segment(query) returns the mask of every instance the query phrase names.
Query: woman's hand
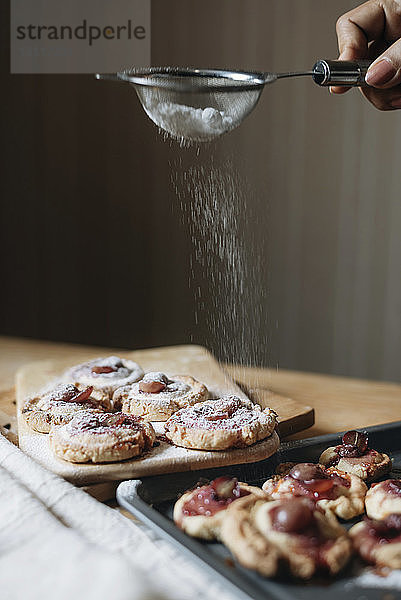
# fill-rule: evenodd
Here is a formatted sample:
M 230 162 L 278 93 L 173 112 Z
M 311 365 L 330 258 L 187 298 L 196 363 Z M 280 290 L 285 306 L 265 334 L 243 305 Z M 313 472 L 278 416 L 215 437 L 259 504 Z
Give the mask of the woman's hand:
M 401 108 L 401 0 L 370 0 L 345 14 L 338 19 L 336 27 L 340 55 L 339 60 L 352 60 L 369 58 L 376 59 L 370 67 L 366 76 L 366 80 L 370 87 L 361 88 L 362 92 L 373 105 L 380 110 L 392 110 Z M 332 87 L 331 92 L 336 93 L 343 93 L 349 89 L 344 87 Z

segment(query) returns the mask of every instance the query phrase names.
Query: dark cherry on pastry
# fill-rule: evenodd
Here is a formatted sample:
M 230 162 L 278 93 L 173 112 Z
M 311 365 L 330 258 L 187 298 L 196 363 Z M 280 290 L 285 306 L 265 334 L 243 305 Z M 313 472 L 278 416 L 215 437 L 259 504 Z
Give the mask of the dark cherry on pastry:
M 336 466 L 339 462 L 341 458 L 357 458 L 363 456 L 368 452 L 368 437 L 366 433 L 355 431 L 357 430 L 352 430 L 345 433 L 342 438 L 342 444 L 335 447 L 335 452 L 336 456 L 332 458 L 327 466 Z
M 343 471 L 354 474 L 365 480 L 369 481 L 377 478 L 387 473 L 391 470 L 391 461 L 387 455 L 368 447 L 368 435 L 363 432 L 352 430 L 345 433 L 342 438 L 342 443 L 334 447 L 331 447 L 325 450 L 320 457 L 319 462 L 327 467 L 334 466 Z
M 298 533 L 305 530 L 311 526 L 313 519 L 313 514 L 314 506 L 313 502 L 300 502 L 295 498 L 288 498 L 272 510 L 270 514 L 273 529 L 287 533 Z
M 88 401 L 91 396 L 93 390 L 93 386 L 84 387 L 83 389 L 80 389 L 76 386 L 72 384 L 59 384 L 53 389 L 43 395 L 43 399 L 52 402 L 75 402 L 82 403 Z
M 92 385 L 94 390 L 94 396 L 100 399 L 108 398 L 110 401 L 114 392 L 119 387 L 133 383 L 139 380 L 144 374 L 142 368 L 134 361 L 116 356 L 110 356 L 106 357 L 100 357 L 81 364 L 76 365 L 66 370 L 62 377 L 63 381 L 87 385 Z M 113 408 L 120 408 L 116 406 Z
M 296 537 L 298 543 L 314 560 L 317 569 L 327 567 L 326 556 L 327 551 L 334 543 L 334 538 L 326 538 L 315 517 L 315 512 L 319 510 L 313 502 L 307 499 L 302 500 L 299 498 L 290 498 L 284 500 L 276 506 L 272 508 L 269 514 L 270 516 L 272 529 L 278 532 L 286 533 Z
M 316 569 L 330 570 L 333 566 L 331 559 L 331 553 L 337 540 L 332 534 L 328 535 L 324 526 L 322 526 L 325 522 L 318 519 L 320 512 L 313 501 L 307 499 L 295 498 L 290 498 L 284 500 L 276 506 L 272 507 L 269 513 L 271 521 L 271 526 L 273 530 L 291 535 L 291 542 L 294 546 L 294 551 L 296 546 L 312 560 Z M 336 563 L 334 573 L 344 565 Z M 341 534 L 345 536 L 345 530 Z
M 247 495 L 252 494 L 262 498 L 267 498 L 261 489 L 239 482 L 235 477 L 222 476 L 205 485 L 199 486 L 183 494 L 175 504 L 173 517 L 176 524 L 191 536 L 209 540 L 219 538 L 219 534 L 224 512 L 235 501 Z
M 102 412 L 110 409 L 110 403 L 107 399 L 99 400 L 93 396 L 93 386 L 77 386 L 73 384 L 60 384 L 55 387 L 36 396 L 26 400 L 21 412 L 28 425 L 33 429 L 41 433 L 48 433 L 53 425 L 59 425 L 68 423 L 78 412 L 85 411 Z
M 241 490 L 237 479 L 224 476 L 214 480 L 207 485 L 197 488 L 185 502 L 182 507 L 182 516 L 197 516 L 195 515 L 211 516 L 224 509 L 233 501 L 242 496 L 249 494 L 247 490 Z
M 90 397 L 93 390 L 93 386 L 89 386 L 83 389 L 84 390 L 79 390 L 76 386 L 71 384 L 63 385 L 61 384 L 53 390 L 47 394 L 47 399 L 53 401 L 76 402 L 83 402 L 87 401 Z
M 173 375 L 169 377 L 161 372 L 147 372 L 140 381 L 117 389 L 113 396 L 114 405 L 121 406 L 124 412 L 141 416 L 149 421 L 165 421 L 173 414 L 179 410 L 207 399 L 208 391 L 205 385 L 188 375 Z
M 91 368 L 91 372 L 98 375 L 103 374 L 109 374 L 117 371 L 119 367 L 115 366 L 95 366 Z
M 325 469 L 322 465 L 311 463 L 300 463 L 295 465 L 283 476 L 277 475 L 265 482 L 263 486 L 264 491 L 273 499 L 298 496 L 305 497 L 316 502 L 321 508 L 332 510 L 338 516 L 345 519 L 349 519 L 364 512 L 364 500 L 367 489 L 366 485 L 357 477 L 340 471 L 334 468 Z
M 143 393 L 159 393 L 165 390 L 169 382 L 168 377 L 164 374 L 160 372 L 152 372 L 144 375 L 143 379 L 139 382 L 138 387 L 139 391 Z
M 266 576 L 276 575 L 280 563 L 287 563 L 290 571 L 294 576 L 309 580 L 316 571 L 323 570 L 332 574 L 337 573 L 346 563 L 351 555 L 352 546 L 347 534 L 330 511 L 324 511 L 318 507 L 314 501 L 306 497 L 283 498 L 271 502 L 250 497 L 239 500 L 229 507 L 222 528 L 222 540 L 242 565 L 253 569 Z
M 291 486 L 293 496 L 304 496 L 314 500 L 329 499 L 335 498 L 338 493 L 338 487 L 341 486 L 346 488 L 350 488 L 350 481 L 345 477 L 340 476 L 337 472 L 328 472 L 319 465 L 312 463 L 299 463 L 291 468 L 290 472 L 283 477 Z M 281 482 L 281 478 L 277 481 Z
M 384 519 L 380 520 L 372 519 L 366 516 L 362 521 L 351 528 L 350 533 L 355 548 L 366 562 L 380 566 L 398 569 L 401 569 L 401 514 L 390 514 Z

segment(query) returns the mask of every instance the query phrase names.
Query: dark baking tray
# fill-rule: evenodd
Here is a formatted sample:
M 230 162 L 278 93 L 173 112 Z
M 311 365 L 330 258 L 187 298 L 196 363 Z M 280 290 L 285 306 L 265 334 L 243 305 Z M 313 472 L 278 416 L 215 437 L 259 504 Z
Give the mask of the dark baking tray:
M 122 482 L 117 489 L 117 499 L 120 505 L 163 537 L 168 539 L 193 558 L 216 579 L 240 598 L 259 600 L 304 600 L 308 599 L 319 600 L 324 596 L 325 600 L 391 600 L 401 597 L 400 590 L 391 590 L 383 577 L 383 586 L 371 588 L 361 587 L 355 584 L 355 577 L 363 572 L 365 567 L 356 559 L 340 574 L 334 579 L 316 578 L 307 583 L 303 583 L 290 578 L 283 579 L 267 579 L 233 561 L 230 552 L 221 543 L 201 541 L 190 537 L 176 527 L 172 520 L 174 502 L 180 494 L 194 486 L 201 479 L 212 479 L 223 474 L 229 474 L 245 482 L 259 486 L 274 472 L 277 465 L 282 462 L 316 462 L 324 448 L 337 444 L 342 433 L 337 433 L 282 444 L 280 449 L 273 457 L 257 463 L 163 475 Z M 401 478 L 401 421 L 365 429 L 369 435 L 369 445 L 377 450 L 386 452 L 393 460 L 393 472 L 388 477 Z

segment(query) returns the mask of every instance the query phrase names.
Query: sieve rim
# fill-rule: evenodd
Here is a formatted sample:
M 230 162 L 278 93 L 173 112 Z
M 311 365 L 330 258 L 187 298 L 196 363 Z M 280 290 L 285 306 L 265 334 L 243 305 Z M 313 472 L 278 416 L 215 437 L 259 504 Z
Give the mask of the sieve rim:
M 148 68 L 132 68 L 119 71 L 116 75 L 118 79 L 143 87 L 190 93 L 208 93 L 212 91 L 224 93 L 229 92 L 256 91 L 265 85 L 270 74 L 252 71 L 217 69 L 203 69 L 188 67 L 152 67 Z M 193 81 L 186 85 L 186 78 L 190 77 L 200 80 L 196 85 Z M 209 83 L 212 78 L 216 79 L 216 83 Z M 232 80 L 233 84 L 226 84 L 227 80 Z M 207 79 L 208 82 L 202 81 Z

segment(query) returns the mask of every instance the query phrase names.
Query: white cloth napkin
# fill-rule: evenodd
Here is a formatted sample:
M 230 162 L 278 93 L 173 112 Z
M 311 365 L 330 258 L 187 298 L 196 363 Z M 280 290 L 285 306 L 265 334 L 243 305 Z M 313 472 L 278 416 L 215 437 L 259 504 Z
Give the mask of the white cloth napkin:
M 233 600 L 234 596 L 213 581 L 192 561 L 187 559 L 169 543 L 157 538 L 152 532 L 132 522 L 117 511 L 102 504 L 84 492 L 43 468 L 23 453 L 0 434 L 0 596 L 2 600 L 67 600 L 83 598 L 87 600 L 213 600 Z

